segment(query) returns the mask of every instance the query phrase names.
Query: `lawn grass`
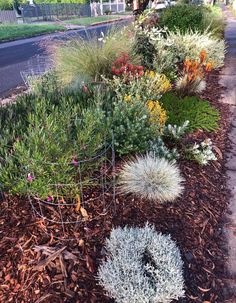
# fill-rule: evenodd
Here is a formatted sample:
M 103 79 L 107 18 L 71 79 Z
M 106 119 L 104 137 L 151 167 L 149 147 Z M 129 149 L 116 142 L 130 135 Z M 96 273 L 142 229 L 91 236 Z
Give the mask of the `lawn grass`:
M 6 25 L 0 25 L 0 41 L 5 41 L 14 40 L 20 38 L 24 38 L 31 37 L 42 34 L 54 32 L 59 31 L 63 31 L 67 29 L 63 26 L 62 25 L 46 24 L 40 25 L 20 24 L 12 24 L 8 25 L 4 24 Z
M 64 21 L 65 24 L 81 25 L 84 26 L 92 25 L 92 24 L 101 22 L 108 21 L 116 19 L 119 19 L 120 16 L 117 16 L 113 15 L 111 16 L 107 16 L 89 17 L 84 17 L 77 19 L 78 18 Z

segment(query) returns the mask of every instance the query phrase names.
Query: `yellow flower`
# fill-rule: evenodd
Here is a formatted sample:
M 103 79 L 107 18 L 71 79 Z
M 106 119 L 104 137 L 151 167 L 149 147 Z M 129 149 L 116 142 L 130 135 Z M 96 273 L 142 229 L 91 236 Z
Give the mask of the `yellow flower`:
M 155 72 L 151 70 L 151 71 L 147 70 L 145 73 L 145 76 L 151 78 L 155 78 L 156 74 Z
M 155 102 L 151 100 L 148 100 L 147 103 L 147 105 L 150 111 L 152 111 L 155 105 Z
M 164 126 L 167 119 L 167 115 L 165 110 L 162 107 L 159 102 L 160 101 L 156 101 L 148 100 L 147 104 L 148 108 L 150 111 L 150 122 L 153 124 L 158 126 L 160 131 L 161 133 L 162 131 Z
M 154 71 L 150 71 L 149 74 L 149 75 L 150 78 L 154 78 L 155 76 L 155 72 Z
M 124 97 L 124 101 L 129 102 L 131 101 L 131 95 L 125 95 Z

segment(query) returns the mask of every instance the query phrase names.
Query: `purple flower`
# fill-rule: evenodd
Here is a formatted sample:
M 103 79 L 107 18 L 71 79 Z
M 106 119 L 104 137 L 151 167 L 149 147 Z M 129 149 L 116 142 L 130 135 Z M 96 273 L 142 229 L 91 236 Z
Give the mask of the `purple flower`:
M 78 162 L 76 158 L 73 158 L 72 162 L 72 166 L 73 164 L 76 168 L 77 167 L 79 162 Z
M 27 178 L 28 181 L 31 182 L 35 179 L 34 178 L 32 174 L 30 173 L 28 173 Z
M 47 198 L 47 202 L 49 202 L 53 201 L 53 197 L 52 196 L 48 196 Z

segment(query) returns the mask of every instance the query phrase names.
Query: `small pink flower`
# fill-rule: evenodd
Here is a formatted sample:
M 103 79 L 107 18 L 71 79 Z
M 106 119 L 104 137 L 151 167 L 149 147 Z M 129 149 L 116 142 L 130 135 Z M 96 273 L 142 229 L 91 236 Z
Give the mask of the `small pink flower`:
M 34 178 L 31 173 L 28 173 L 27 178 L 28 181 L 31 182 L 35 179 Z
M 88 88 L 85 84 L 83 87 L 83 89 L 84 93 L 88 93 Z
M 76 168 L 78 166 L 78 162 L 76 158 L 73 158 L 72 163 Z
M 53 201 L 53 197 L 52 196 L 48 196 L 47 198 L 47 202 L 49 202 Z

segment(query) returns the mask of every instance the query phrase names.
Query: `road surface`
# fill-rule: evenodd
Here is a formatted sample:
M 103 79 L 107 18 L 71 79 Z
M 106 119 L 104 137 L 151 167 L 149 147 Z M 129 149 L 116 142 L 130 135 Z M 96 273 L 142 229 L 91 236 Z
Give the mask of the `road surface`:
M 58 33 L 45 36 L 41 36 L 32 38 L 3 43 L 0 44 L 0 98 L 8 95 L 10 91 L 20 85 L 23 85 L 24 83 L 21 73 L 28 70 L 32 67 L 32 69 L 37 68 L 47 56 L 45 49 L 42 45 L 45 40 L 57 40 L 61 39 L 63 40 L 73 38 L 79 35 L 83 37 L 91 35 L 93 36 L 95 35 L 100 36 L 102 32 L 106 32 L 113 24 L 104 24 L 86 28 L 88 29 L 81 29 L 59 34 Z M 123 26 L 131 21 L 129 20 L 119 21 L 119 26 Z

